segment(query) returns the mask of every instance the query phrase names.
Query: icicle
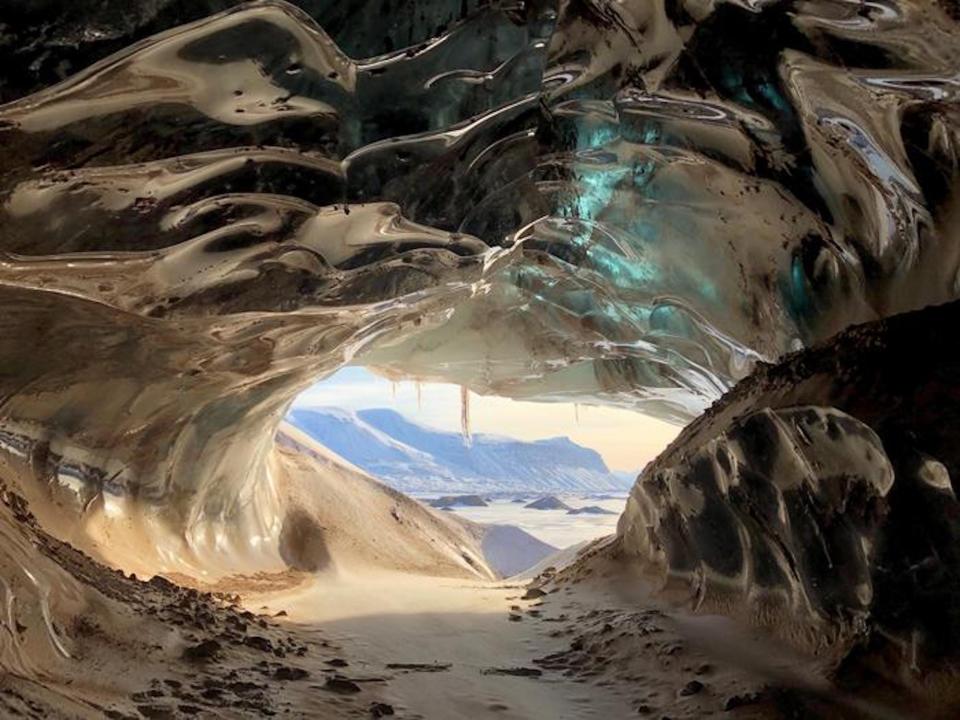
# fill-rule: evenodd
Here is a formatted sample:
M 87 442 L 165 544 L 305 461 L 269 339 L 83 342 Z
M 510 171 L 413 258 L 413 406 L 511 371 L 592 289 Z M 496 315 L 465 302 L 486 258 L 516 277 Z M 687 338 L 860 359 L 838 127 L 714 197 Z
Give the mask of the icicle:
M 574 408 L 575 422 L 578 426 L 580 422 L 580 420 L 579 404 L 574 402 Z
M 469 398 L 469 391 L 467 387 L 461 385 L 461 431 L 464 442 L 467 446 L 471 445 L 472 441 L 470 429 Z
M 422 410 L 422 385 L 418 379 L 415 383 L 417 403 L 418 412 Z
M 391 385 L 392 397 L 395 401 L 396 398 L 397 392 L 397 382 L 392 380 Z

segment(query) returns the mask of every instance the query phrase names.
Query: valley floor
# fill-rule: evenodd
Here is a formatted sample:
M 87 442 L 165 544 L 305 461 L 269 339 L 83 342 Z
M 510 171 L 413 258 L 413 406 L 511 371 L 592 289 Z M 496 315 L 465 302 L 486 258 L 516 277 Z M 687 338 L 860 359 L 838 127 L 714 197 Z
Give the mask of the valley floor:
M 249 600 L 286 615 L 285 621 L 303 628 L 319 627 L 330 640 L 343 648 L 348 665 L 339 671 L 359 683 L 369 683 L 400 717 L 432 719 L 500 718 L 518 720 L 650 717 L 689 718 L 723 717 L 760 718 L 778 714 L 763 690 L 764 678 L 729 666 L 723 669 L 688 641 L 674 619 L 650 602 L 636 606 L 636 593 L 625 593 L 622 582 L 547 583 L 542 590 L 518 581 L 497 583 L 383 573 L 365 576 L 316 577 L 302 587 Z
M 523 586 L 424 577 L 384 575 L 372 578 L 343 579 L 330 584 L 321 579 L 300 590 L 270 599 L 271 608 L 287 608 L 291 620 L 317 625 L 351 653 L 350 675 L 387 677 L 382 694 L 401 716 L 415 718 L 613 718 L 631 715 L 630 694 L 577 681 L 537 667 L 536 659 L 568 646 L 569 625 L 547 622 L 530 600 L 522 600 Z

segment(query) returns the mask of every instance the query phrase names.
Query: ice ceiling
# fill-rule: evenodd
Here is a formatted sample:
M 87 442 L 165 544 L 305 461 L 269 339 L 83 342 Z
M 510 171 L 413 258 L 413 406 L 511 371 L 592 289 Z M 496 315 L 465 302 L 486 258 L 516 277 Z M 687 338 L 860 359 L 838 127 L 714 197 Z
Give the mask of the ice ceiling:
M 384 2 L 154 2 L 72 3 L 53 21 L 46 3 L 20 3 L 6 31 L 0 128 L 0 387 L 5 445 L 39 474 L 74 478 L 86 503 L 106 490 L 169 506 L 186 523 L 270 507 L 262 469 L 276 423 L 299 390 L 346 363 L 367 365 L 397 376 L 458 383 L 476 392 L 520 398 L 617 404 L 674 419 L 690 419 L 755 366 L 860 322 L 955 298 L 960 292 L 956 209 L 960 38 L 948 7 L 928 2 L 699 2 L 569 0 L 558 2 L 417 2 L 414 10 Z

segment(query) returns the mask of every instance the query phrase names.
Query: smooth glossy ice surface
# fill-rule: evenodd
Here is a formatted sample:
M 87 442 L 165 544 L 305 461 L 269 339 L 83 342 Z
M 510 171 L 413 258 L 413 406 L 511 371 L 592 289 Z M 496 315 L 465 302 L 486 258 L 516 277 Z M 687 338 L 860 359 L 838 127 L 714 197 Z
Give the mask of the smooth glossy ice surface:
M 957 295 L 954 199 L 958 38 L 950 16 L 935 4 L 807 2 L 792 6 L 642 2 L 499 3 L 481 7 L 427 3 L 421 13 L 384 14 L 379 34 L 369 9 L 270 1 L 183 10 L 159 1 L 133 17 L 73 4 L 67 79 L 0 106 L 3 183 L 0 281 L 4 297 L 5 423 L 62 455 L 103 468 L 111 486 L 154 501 L 199 494 L 205 515 L 229 513 L 283 406 L 304 386 L 345 362 L 365 363 L 396 374 L 457 382 L 478 392 L 530 398 L 616 403 L 673 418 L 690 418 L 760 360 L 770 360 L 850 324 Z M 12 86 L 25 93 L 47 80 L 46 58 Z M 36 42 L 58 53 L 67 25 L 53 25 Z
M 372 2 L 151 2 L 17 3 L 7 21 L 0 119 L 0 378 L 3 442 L 13 463 L 82 509 L 121 513 L 132 502 L 183 533 L 190 547 L 221 552 L 277 536 L 280 510 L 267 463 L 276 425 L 297 392 L 346 363 L 366 364 L 394 375 L 458 383 L 474 391 L 520 398 L 617 404 L 684 421 L 695 415 L 754 367 L 855 323 L 954 298 L 960 293 L 956 202 L 960 45 L 955 6 L 930 2 L 581 0 L 482 3 L 429 0 L 410 12 Z M 718 573 L 737 580 L 750 565 L 744 561 Z

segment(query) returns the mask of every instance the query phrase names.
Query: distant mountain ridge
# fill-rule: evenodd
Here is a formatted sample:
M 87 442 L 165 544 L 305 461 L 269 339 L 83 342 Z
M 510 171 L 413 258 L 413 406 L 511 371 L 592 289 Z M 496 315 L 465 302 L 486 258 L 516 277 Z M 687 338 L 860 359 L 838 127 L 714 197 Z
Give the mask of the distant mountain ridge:
M 513 491 L 568 491 L 591 492 L 624 491 L 631 486 L 633 479 L 611 471 L 597 452 L 579 445 L 565 437 L 528 441 L 477 433 L 468 445 L 459 433 L 438 430 L 419 424 L 390 409 L 373 409 L 354 411 L 324 407 L 301 407 L 289 411 L 288 420 L 326 447 L 372 475 L 405 492 L 475 493 Z

